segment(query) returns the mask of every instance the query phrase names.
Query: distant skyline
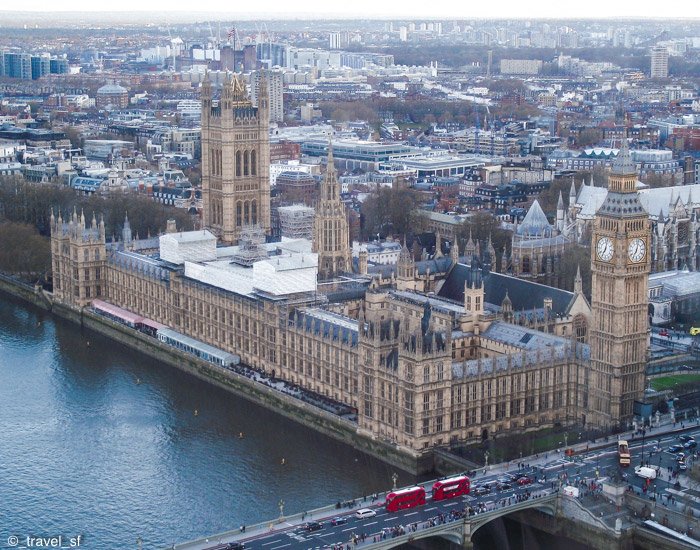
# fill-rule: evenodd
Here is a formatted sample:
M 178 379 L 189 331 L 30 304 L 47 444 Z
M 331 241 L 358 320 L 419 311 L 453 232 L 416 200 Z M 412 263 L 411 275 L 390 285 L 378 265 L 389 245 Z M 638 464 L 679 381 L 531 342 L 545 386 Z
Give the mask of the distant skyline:
M 51 3 L 49 9 L 45 0 L 26 0 L 16 5 L 20 10 L 0 10 L 0 20 L 4 13 L 13 11 L 62 12 L 162 12 L 165 19 L 169 13 L 178 12 L 178 17 L 187 11 L 200 16 L 208 13 L 211 18 L 272 19 L 291 19 L 330 17 L 375 18 L 389 19 L 416 18 L 466 19 L 471 18 L 542 18 L 565 19 L 571 18 L 606 19 L 623 17 L 630 18 L 655 18 L 696 19 L 700 17 L 700 4 L 695 0 L 670 0 L 663 2 L 642 2 L 631 0 L 590 0 L 553 5 L 551 1 L 538 0 L 527 2 L 512 0 L 503 0 L 496 2 L 459 3 L 454 0 L 438 0 L 430 2 L 414 0 L 355 0 L 351 2 L 330 2 L 326 0 L 303 0 L 293 3 L 282 0 L 266 0 L 243 5 L 245 10 L 231 10 L 233 4 L 219 0 L 198 4 L 183 0 L 122 0 L 118 5 L 110 4 L 108 10 L 103 9 L 104 5 L 92 0 L 59 0 Z

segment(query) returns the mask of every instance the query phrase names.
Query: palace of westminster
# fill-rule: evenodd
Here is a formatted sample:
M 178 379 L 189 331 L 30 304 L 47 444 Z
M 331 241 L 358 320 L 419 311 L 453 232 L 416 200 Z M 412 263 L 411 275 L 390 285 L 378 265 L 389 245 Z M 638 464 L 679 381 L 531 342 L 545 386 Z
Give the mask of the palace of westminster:
M 433 446 L 479 441 L 495 434 L 522 432 L 561 424 L 610 429 L 631 423 L 634 401 L 642 397 L 648 344 L 647 277 L 650 271 L 650 223 L 635 188 L 638 173 L 625 146 L 611 169 L 607 197 L 595 216 L 592 232 L 592 296 L 589 304 L 578 276 L 573 293 L 491 271 L 488 256 L 477 259 L 469 242 L 461 256 L 456 242 L 445 256 L 439 246 L 433 258 L 415 262 L 405 245 L 391 274 L 375 276 L 368 270 L 366 252 L 352 262 L 347 221 L 330 147 L 327 168 L 317 205 L 312 241 L 301 239 L 266 242 L 270 226 L 268 103 L 265 78 L 261 79 L 258 106 L 250 102 L 244 83 L 233 74 L 215 99 L 208 81 L 202 86 L 202 181 L 204 230 L 181 232 L 171 224 L 160 238 L 133 240 L 126 220 L 121 240 L 107 243 L 103 223 L 78 214 L 51 216 L 54 300 L 76 308 L 88 307 L 96 297 L 239 357 L 242 363 L 357 409 L 358 433 L 416 455 Z

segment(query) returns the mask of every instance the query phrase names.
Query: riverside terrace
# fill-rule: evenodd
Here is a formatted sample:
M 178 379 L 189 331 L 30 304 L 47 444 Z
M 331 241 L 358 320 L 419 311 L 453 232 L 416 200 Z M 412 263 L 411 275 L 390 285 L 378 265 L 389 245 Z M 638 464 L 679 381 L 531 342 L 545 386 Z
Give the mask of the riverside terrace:
M 700 541 L 684 538 L 682 533 L 700 532 L 700 493 L 677 466 L 677 456 L 668 450 L 684 434 L 700 438 L 700 427 L 678 429 L 670 422 L 653 429 L 653 436 L 646 437 L 631 433 L 620 435 L 629 441 L 633 465 L 644 463 L 658 469 L 659 474 L 652 485 L 618 465 L 616 442 L 599 441 L 574 445 L 575 459 L 565 458 L 562 452 L 554 452 L 524 458 L 517 465 L 507 463 L 486 467 L 471 475 L 471 491 L 469 495 L 438 501 L 428 499 L 425 505 L 390 513 L 383 507 L 386 494 L 365 497 L 315 510 L 286 516 L 282 507 L 279 517 L 259 524 L 171 546 L 176 550 L 223 550 L 231 542 L 236 549 L 241 544 L 248 550 L 299 550 L 312 548 L 356 549 L 388 549 L 420 538 L 441 537 L 470 549 L 474 532 L 493 520 L 508 515 L 539 528 L 557 529 L 553 534 L 563 535 L 594 548 L 622 548 L 629 543 L 653 540 L 653 548 L 700 548 Z M 649 514 L 650 508 L 670 530 L 670 534 L 649 533 L 643 521 Z M 376 513 L 370 517 L 356 518 L 356 511 L 367 507 Z M 526 475 L 529 481 L 521 484 L 516 479 Z M 420 484 L 429 491 L 433 481 Z

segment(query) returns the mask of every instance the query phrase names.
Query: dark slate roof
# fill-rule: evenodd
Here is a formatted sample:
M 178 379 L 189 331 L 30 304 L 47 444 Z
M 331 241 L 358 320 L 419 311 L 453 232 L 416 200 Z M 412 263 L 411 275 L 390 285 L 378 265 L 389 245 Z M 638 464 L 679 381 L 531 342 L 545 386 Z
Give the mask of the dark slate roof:
M 452 264 L 452 259 L 448 256 L 444 256 L 440 258 L 420 261 L 415 264 L 417 273 L 424 276 L 429 268 L 431 274 L 438 273 L 446 273 L 450 268 Z
M 553 314 L 565 314 L 574 296 L 573 292 L 555 288 L 500 273 L 491 272 L 484 275 L 484 301 L 500 307 L 507 293 L 513 305 L 513 311 L 541 309 L 545 298 L 552 298 Z M 464 303 L 464 283 L 467 278 L 470 266 L 459 263 L 449 274 L 438 294 L 441 297 Z

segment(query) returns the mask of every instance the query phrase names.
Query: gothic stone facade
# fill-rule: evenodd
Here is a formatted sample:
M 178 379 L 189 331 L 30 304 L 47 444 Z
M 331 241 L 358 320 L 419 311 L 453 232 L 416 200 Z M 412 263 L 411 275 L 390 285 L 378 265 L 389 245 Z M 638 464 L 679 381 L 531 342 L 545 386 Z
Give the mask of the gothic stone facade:
M 318 294 L 289 295 L 284 300 L 238 294 L 207 285 L 185 276 L 182 270 L 116 244 L 106 245 L 99 226 L 84 229 L 91 235 L 83 237 L 82 222 L 76 217 L 73 230 L 62 221 L 52 224 L 54 268 L 61 282 L 56 291 L 56 299 L 80 307 L 96 296 L 202 341 L 241 356 L 242 362 L 358 409 L 358 431 L 416 452 L 450 442 L 476 441 L 489 435 L 575 422 L 581 415 L 582 374 L 588 347 L 571 339 L 564 339 L 507 323 L 500 316 L 483 311 L 483 288 L 473 285 L 463 305 L 412 291 L 381 289 L 367 292 L 356 319 L 330 311 L 337 308 Z M 64 278 L 72 273 L 76 261 L 89 262 L 89 278 L 78 274 L 78 297 Z M 552 345 L 527 349 L 516 342 L 527 333 L 529 338 L 549 338 Z M 513 341 L 497 336 L 520 330 Z M 87 261 L 78 251 L 88 250 Z
M 224 82 L 219 100 L 213 100 L 211 84 L 207 78 L 202 84 L 202 176 L 203 224 L 225 243 L 237 243 L 242 228 L 249 225 L 259 225 L 269 234 L 270 228 L 269 140 L 269 109 L 265 78 L 260 79 L 258 107 L 253 106 L 247 95 L 245 83 L 235 74 Z

